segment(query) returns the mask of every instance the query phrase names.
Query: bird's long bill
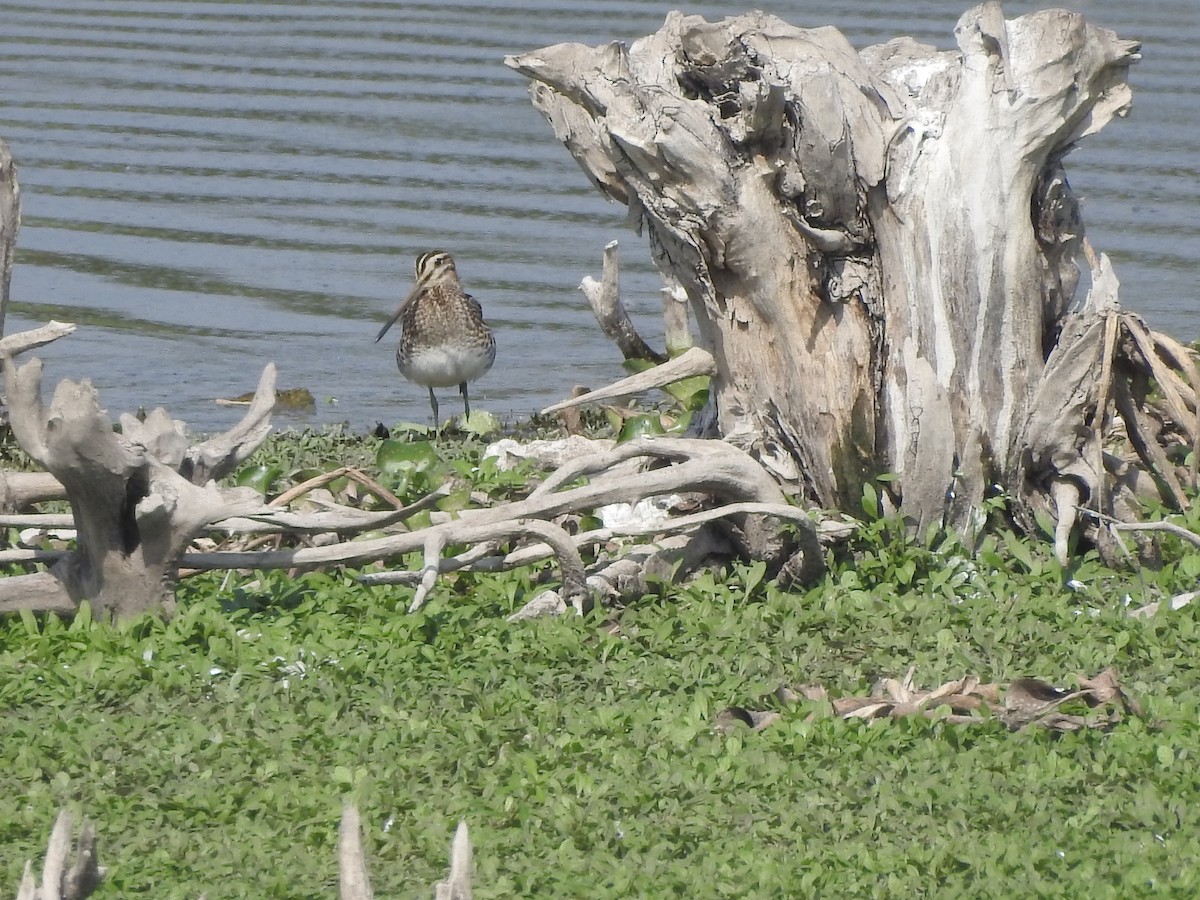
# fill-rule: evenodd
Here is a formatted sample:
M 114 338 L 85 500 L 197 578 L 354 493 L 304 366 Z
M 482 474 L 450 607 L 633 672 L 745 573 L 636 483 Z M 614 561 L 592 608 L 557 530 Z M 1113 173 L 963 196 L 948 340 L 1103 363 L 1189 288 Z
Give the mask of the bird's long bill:
M 395 312 L 382 327 L 375 338 L 375 342 L 379 342 L 400 317 L 409 303 L 421 289 L 421 284 L 416 284 Z

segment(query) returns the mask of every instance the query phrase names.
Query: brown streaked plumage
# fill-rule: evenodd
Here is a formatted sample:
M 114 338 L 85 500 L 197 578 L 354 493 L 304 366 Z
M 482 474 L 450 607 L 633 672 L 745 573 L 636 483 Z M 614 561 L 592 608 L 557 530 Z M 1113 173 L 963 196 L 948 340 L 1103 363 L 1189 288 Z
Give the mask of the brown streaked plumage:
M 418 255 L 415 266 L 416 281 L 409 294 L 379 332 L 375 341 L 380 340 L 397 320 L 401 321 L 402 333 L 396 355 L 398 368 L 405 378 L 428 388 L 435 428 L 438 424 L 438 405 L 433 388 L 457 385 L 463 398 L 465 415 L 470 415 L 467 383 L 482 377 L 491 367 L 495 358 L 495 340 L 491 328 L 485 323 L 480 304 L 462 288 L 451 254 L 443 250 L 434 250 Z

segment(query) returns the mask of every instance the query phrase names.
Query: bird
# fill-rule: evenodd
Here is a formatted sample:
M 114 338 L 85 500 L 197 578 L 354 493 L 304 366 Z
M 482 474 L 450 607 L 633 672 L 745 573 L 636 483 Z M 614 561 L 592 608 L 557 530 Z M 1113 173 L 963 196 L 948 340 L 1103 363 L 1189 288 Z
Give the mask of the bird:
M 428 388 L 435 429 L 439 421 L 439 408 L 434 388 L 458 385 L 464 404 L 464 415 L 470 417 L 468 383 L 481 377 L 490 370 L 495 360 L 496 348 L 494 333 L 484 320 L 481 304 L 463 289 L 452 255 L 444 250 L 432 250 L 419 255 L 415 262 L 415 282 L 409 294 L 380 330 L 374 341 L 379 342 L 397 320 L 401 322 L 402 332 L 396 355 L 398 368 L 405 378 Z

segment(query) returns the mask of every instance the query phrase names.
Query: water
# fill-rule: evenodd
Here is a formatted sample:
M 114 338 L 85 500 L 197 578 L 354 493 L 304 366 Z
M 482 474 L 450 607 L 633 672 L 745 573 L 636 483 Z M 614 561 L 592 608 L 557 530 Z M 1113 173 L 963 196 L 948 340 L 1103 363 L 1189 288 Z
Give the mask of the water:
M 44 349 L 47 388 L 61 377 L 91 377 L 112 413 L 162 405 L 200 432 L 226 428 L 239 414 L 212 401 L 251 390 L 267 360 L 279 364 L 281 387 L 307 386 L 318 401 L 308 416 L 280 416 L 281 426 L 346 422 L 356 429 L 429 415 L 426 391 L 401 379 L 394 367 L 392 334 L 377 346 L 371 339 L 410 284 L 412 260 L 423 249 L 448 248 L 498 334 L 498 363 L 471 391 L 476 405 L 504 416 L 522 416 L 567 394 L 574 383 L 599 385 L 621 375 L 618 352 L 598 331 L 577 286 L 584 274 L 598 275 L 603 245 L 619 238 L 626 303 L 650 337 L 657 333 L 658 282 L 641 239 L 623 227 L 624 210 L 601 200 L 528 102 L 525 80 L 502 66 L 502 56 L 569 40 L 590 44 L 638 38 L 659 28 L 670 6 L 642 1 L 525 0 L 499 8 L 476 2 L 178 2 L 174 0 L 34 0 L 0 4 L 0 131 L 18 162 L 24 198 L 8 332 L 56 318 L 80 324 L 78 333 Z M 1133 74 L 1135 112 L 1086 142 L 1067 162 L 1095 245 L 1114 257 L 1126 306 L 1185 340 L 1200 336 L 1197 304 L 1200 165 L 1192 124 L 1200 72 L 1200 24 L 1192 0 L 1143 3 L 1097 0 L 1064 4 L 1146 46 Z M 947 48 L 964 2 L 925 0 L 900 7 L 888 0 L 754 2 L 798 26 L 837 25 L 857 47 L 906 33 Z M 686 8 L 714 20 L 744 8 L 704 1 Z M 1007 3 L 1009 17 L 1038 4 Z M 441 405 L 453 411 L 457 399 L 450 390 Z

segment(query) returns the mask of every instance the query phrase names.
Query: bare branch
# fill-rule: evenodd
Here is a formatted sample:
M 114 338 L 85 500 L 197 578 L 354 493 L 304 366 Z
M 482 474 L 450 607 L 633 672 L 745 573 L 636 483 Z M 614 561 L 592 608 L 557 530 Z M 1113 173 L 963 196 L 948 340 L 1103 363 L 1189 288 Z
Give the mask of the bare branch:
M 230 430 L 187 450 L 185 463 L 179 472 L 195 484 L 203 484 L 210 480 L 218 480 L 230 472 L 261 445 L 270 434 L 270 416 L 275 404 L 276 367 L 270 362 L 264 369 L 253 399 L 243 419 Z
M 1160 531 L 1169 533 L 1200 549 L 1200 535 L 1180 525 L 1164 521 L 1130 523 L 1120 522 L 1111 522 L 1106 526 L 1113 532 L 1141 532 Z
M 72 333 L 76 330 L 76 325 L 53 320 L 44 325 L 31 330 L 6 336 L 0 340 L 0 356 L 16 356 L 28 351 L 48 344 Z
M 542 414 L 548 414 L 572 407 L 639 394 L 674 383 L 688 377 L 715 374 L 716 368 L 712 354 L 698 347 L 692 347 L 680 356 L 640 373 L 629 376 L 602 388 L 558 402 L 542 410 Z
M 75 863 L 67 870 L 67 863 L 71 853 L 72 843 L 73 817 L 68 810 L 64 809 L 59 812 L 49 840 L 43 867 L 40 888 L 34 878 L 32 861 L 27 861 L 17 896 L 19 900 L 83 900 L 91 895 L 100 884 L 106 870 L 98 865 L 96 850 L 97 837 L 94 826 L 84 818 L 75 850 Z
M 649 347 L 642 338 L 629 318 L 620 297 L 619 287 L 618 242 L 613 240 L 604 249 L 602 280 L 598 282 L 587 276 L 583 280 L 579 287 L 589 302 L 603 333 L 617 344 L 625 359 L 648 360 L 657 363 L 665 362 L 667 357 Z

